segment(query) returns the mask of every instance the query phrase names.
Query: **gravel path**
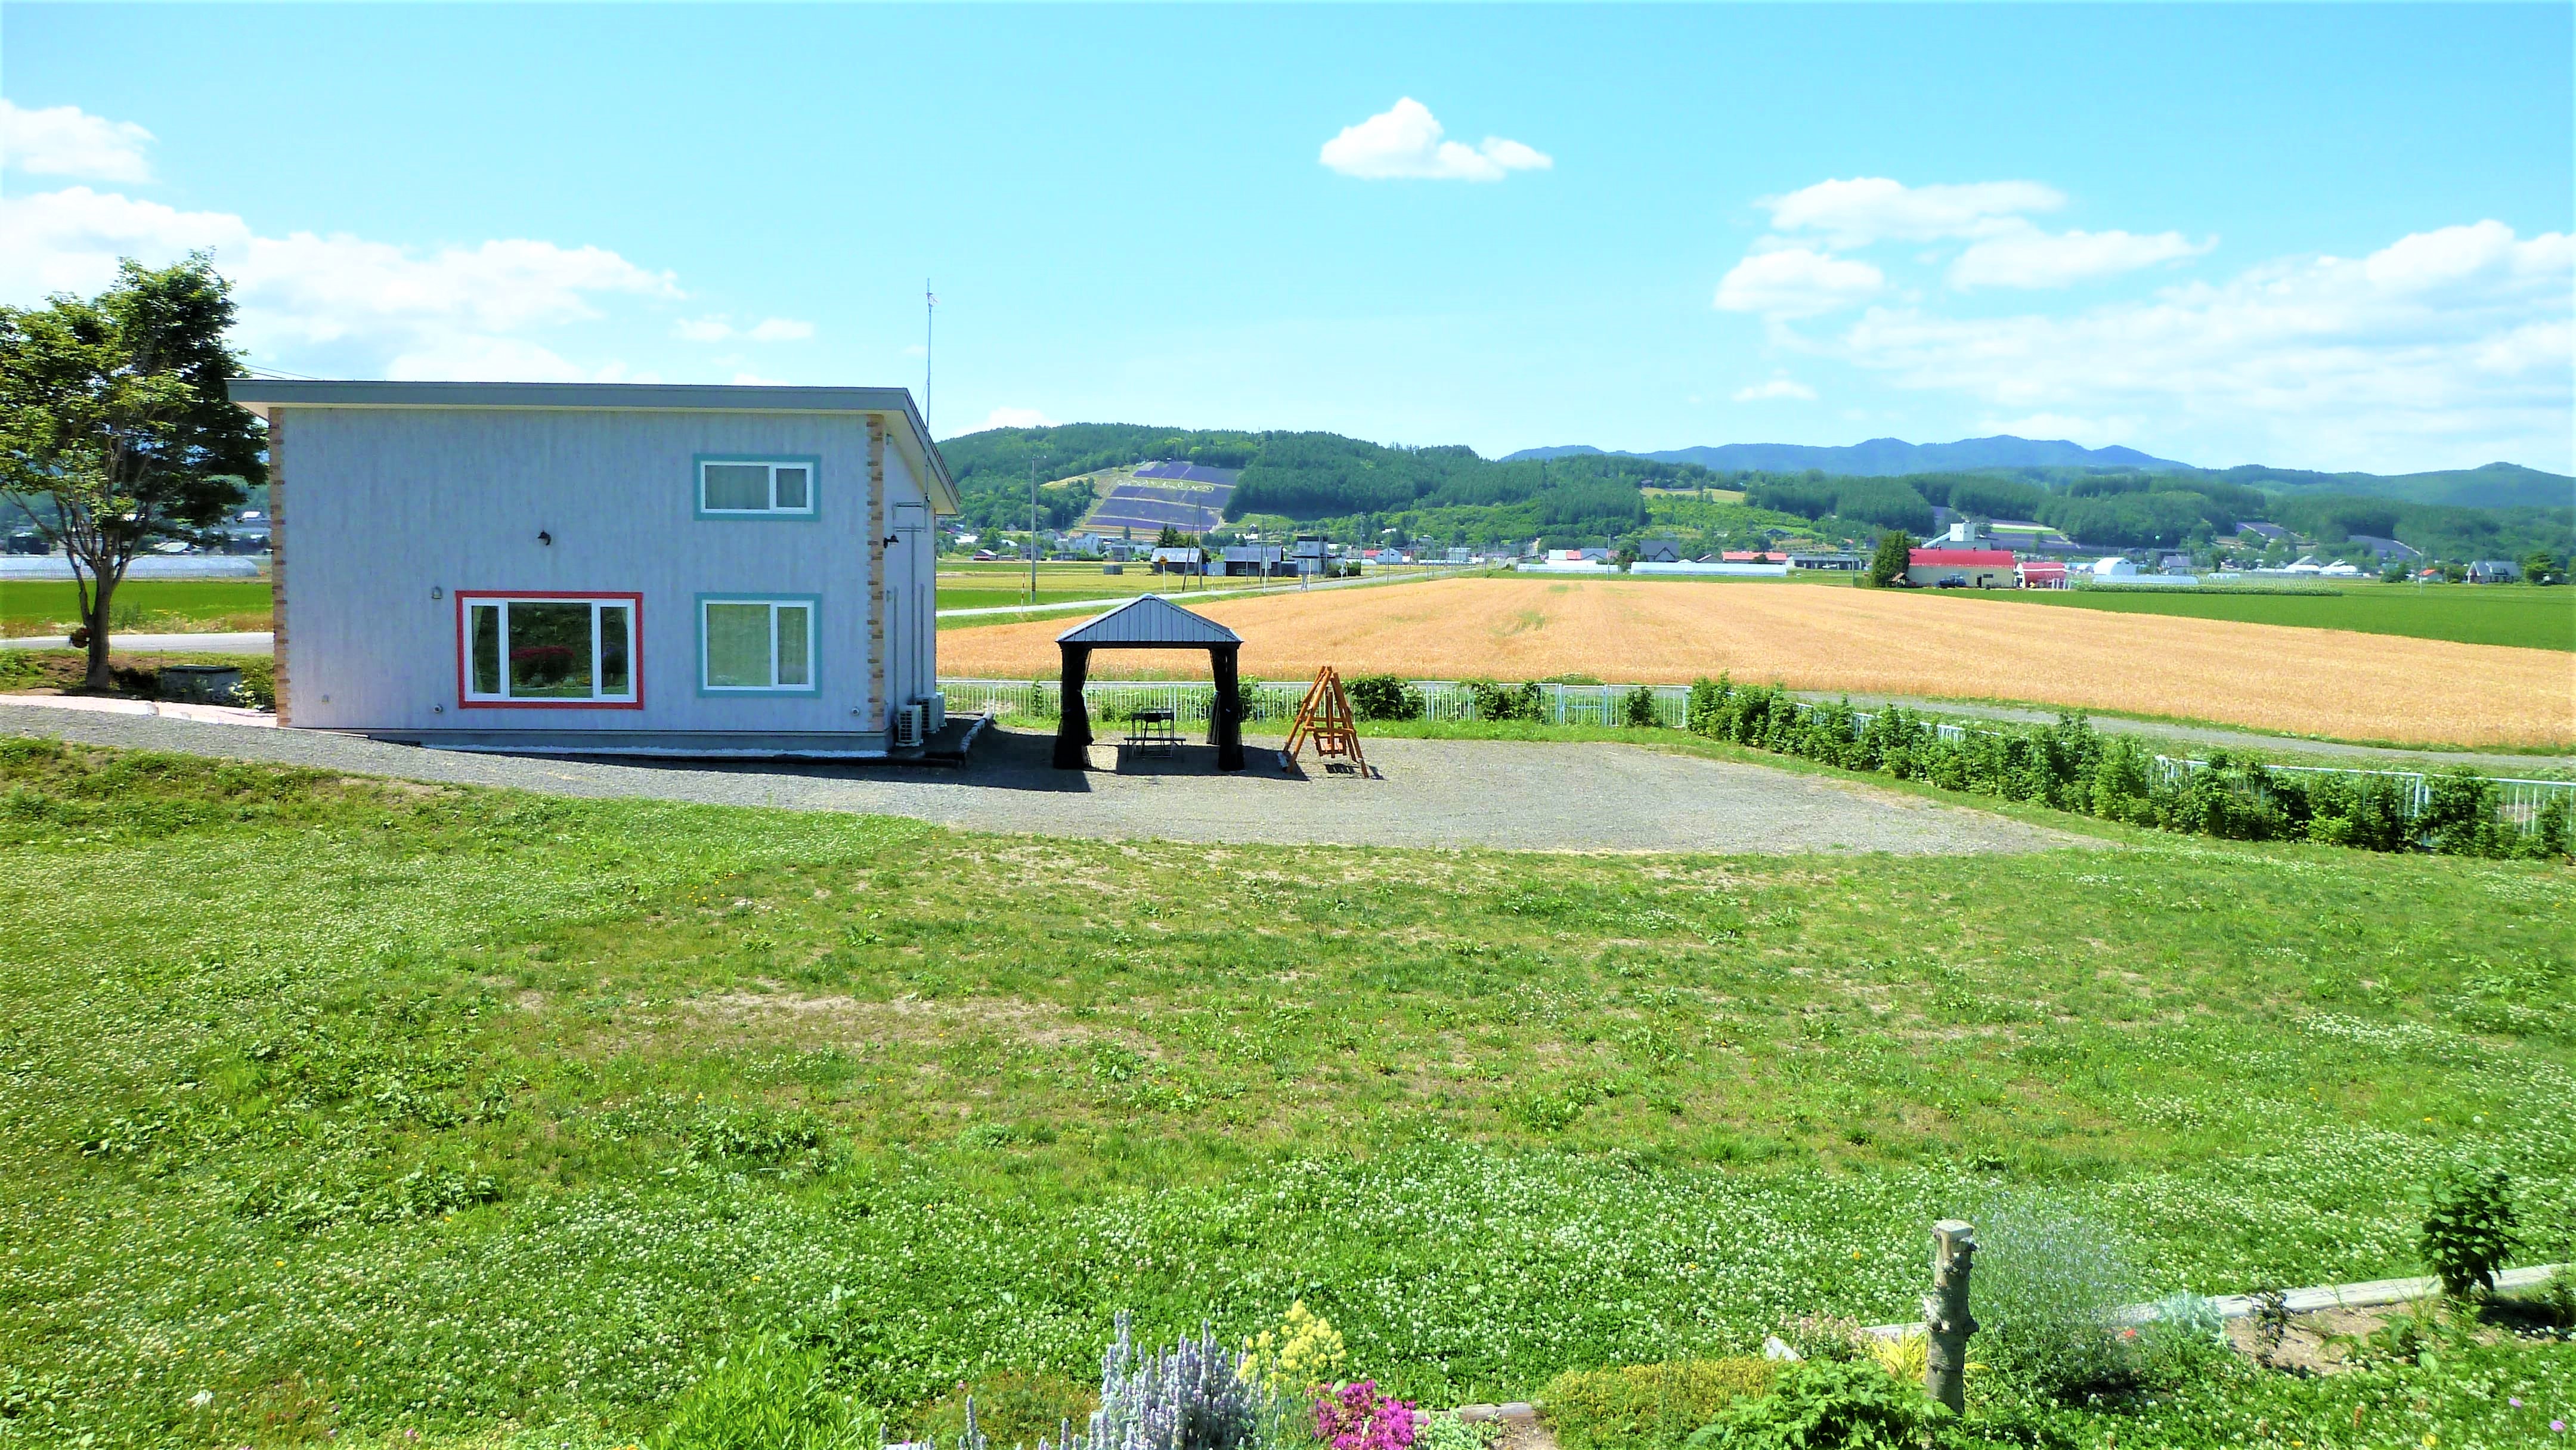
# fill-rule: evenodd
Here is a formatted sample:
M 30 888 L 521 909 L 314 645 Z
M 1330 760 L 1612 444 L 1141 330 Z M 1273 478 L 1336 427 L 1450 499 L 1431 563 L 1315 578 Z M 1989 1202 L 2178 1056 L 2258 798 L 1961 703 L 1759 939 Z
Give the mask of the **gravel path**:
M 0 703 L 0 733 L 266 761 L 424 781 L 499 786 L 577 797 L 649 797 L 689 802 L 894 814 L 975 830 L 1099 838 L 1590 851 L 1986 853 L 2096 844 L 2093 840 L 1859 783 L 1621 745 L 1383 739 L 1366 742 L 1379 779 L 1275 768 L 1276 749 L 1253 744 L 1253 769 L 1229 776 L 1212 771 L 1212 748 L 1185 746 L 1180 759 L 1074 773 L 1047 768 L 1047 736 L 988 730 L 966 770 L 841 764 L 637 763 L 434 751 L 312 732 Z

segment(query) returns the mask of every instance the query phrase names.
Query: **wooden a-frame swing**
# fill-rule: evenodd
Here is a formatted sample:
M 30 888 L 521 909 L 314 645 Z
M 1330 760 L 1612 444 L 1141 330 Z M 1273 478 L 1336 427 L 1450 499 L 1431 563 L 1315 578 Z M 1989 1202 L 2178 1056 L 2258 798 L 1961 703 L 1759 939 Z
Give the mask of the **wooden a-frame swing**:
M 1356 733 L 1355 719 L 1336 668 L 1326 664 L 1320 670 L 1300 704 L 1290 736 L 1281 753 L 1281 769 L 1292 769 L 1300 751 L 1310 740 L 1321 763 L 1343 758 L 1364 777 L 1370 774 Z

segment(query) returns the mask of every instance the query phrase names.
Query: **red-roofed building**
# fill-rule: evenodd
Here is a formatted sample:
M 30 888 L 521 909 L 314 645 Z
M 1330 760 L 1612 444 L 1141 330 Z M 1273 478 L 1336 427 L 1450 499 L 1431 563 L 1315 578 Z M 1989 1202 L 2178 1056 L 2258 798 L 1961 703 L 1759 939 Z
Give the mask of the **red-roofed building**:
M 1938 587 L 1944 580 L 1958 580 L 1967 588 L 2010 588 L 2016 585 L 2014 554 L 2007 549 L 1937 548 L 1916 548 L 1909 552 L 1908 581 L 1916 585 Z
M 1736 563 L 1788 563 L 1788 555 L 1784 553 L 1761 551 L 1725 550 L 1720 555 L 1721 562 Z
M 2052 588 L 2061 589 L 2069 587 L 2067 565 L 2061 561 L 2025 561 L 2015 567 L 2020 588 Z

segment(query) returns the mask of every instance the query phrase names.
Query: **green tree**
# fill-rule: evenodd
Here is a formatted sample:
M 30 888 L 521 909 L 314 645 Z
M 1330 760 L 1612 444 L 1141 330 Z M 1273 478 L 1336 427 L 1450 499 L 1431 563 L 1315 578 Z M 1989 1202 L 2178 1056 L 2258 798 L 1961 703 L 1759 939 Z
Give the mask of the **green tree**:
M 57 293 L 42 308 L 0 308 L 0 493 L 73 564 L 87 649 L 86 686 L 107 689 L 111 599 L 137 554 L 164 539 L 193 537 L 240 501 L 244 487 L 265 480 L 264 437 L 252 416 L 228 401 L 225 380 L 241 372 L 241 359 L 225 341 L 235 316 L 229 286 L 203 253 L 158 271 L 125 259 L 115 282 L 93 300 Z
M 1911 537 L 1894 529 L 1881 533 L 1865 577 L 1868 584 L 1875 587 L 1891 587 L 1905 580 L 1913 544 Z
M 2554 555 L 2544 550 L 2525 555 L 2519 562 L 2524 581 L 2534 584 L 2552 584 L 2564 582 L 2565 572 Z

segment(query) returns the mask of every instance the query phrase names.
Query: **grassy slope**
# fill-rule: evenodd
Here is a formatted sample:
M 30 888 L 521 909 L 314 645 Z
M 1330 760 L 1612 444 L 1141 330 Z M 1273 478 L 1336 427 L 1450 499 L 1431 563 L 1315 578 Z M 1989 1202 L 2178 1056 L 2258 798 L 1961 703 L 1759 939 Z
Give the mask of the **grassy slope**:
M 1357 1365 L 1436 1401 L 1528 1393 L 1558 1368 L 1750 1344 L 1788 1312 L 1910 1313 L 1927 1219 L 2032 1194 L 2149 1240 L 2152 1288 L 2360 1278 L 2411 1269 L 2409 1193 L 2433 1165 L 2474 1150 L 2514 1166 L 2536 1255 L 2565 1256 L 2576 1207 L 2575 873 L 2558 868 L 2138 839 L 2127 849 L 1957 860 L 1546 857 L 1328 849 L 1175 847 L 983 837 L 895 821 L 405 788 L 241 765 L 0 746 L 0 1305 L 0 1388 L 41 1440 L 96 1430 L 204 1444 L 595 1413 L 616 1428 L 644 1425 L 701 1356 L 764 1324 L 801 1323 L 880 1403 L 910 1404 L 995 1363 L 1085 1372 L 1114 1305 L 1164 1333 L 1200 1318 L 1239 1334 L 1302 1293 L 1350 1335 Z
M 2576 589 L 2515 586 L 2419 586 L 2367 584 L 2343 585 L 2339 596 L 2256 595 L 2230 596 L 2222 589 L 2119 592 L 2080 590 L 1952 591 L 1953 596 L 1989 602 L 2027 603 L 2347 630 L 2469 643 L 2576 651 Z

